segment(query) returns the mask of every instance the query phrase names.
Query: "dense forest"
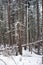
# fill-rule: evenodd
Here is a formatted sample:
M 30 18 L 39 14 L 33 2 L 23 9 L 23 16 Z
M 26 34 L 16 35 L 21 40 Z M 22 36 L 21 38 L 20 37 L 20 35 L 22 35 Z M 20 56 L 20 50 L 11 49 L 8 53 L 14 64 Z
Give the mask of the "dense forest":
M 23 47 L 25 51 L 27 48 L 31 53 L 34 52 L 34 53 L 39 55 L 43 55 L 43 4 L 43 0 L 0 0 L 0 52 L 1 50 L 3 54 L 3 50 L 5 54 L 6 52 L 6 50 L 9 55 L 13 55 L 13 54 L 18 55 L 18 52 L 21 56 L 22 55 L 22 51 Z M 42 64 L 43 62 L 43 56 L 42 57 Z M 11 52 L 9 52 L 10 49 Z M 16 54 L 15 53 L 16 51 Z

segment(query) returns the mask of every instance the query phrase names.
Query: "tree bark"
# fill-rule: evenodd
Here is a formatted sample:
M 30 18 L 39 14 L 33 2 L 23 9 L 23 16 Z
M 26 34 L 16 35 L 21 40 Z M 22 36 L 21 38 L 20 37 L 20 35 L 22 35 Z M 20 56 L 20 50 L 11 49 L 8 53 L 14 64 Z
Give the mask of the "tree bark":
M 10 25 L 11 20 L 9 19 L 11 19 L 10 16 L 10 6 L 11 0 L 8 0 L 8 20 L 9 30 L 9 32 L 11 28 Z M 9 33 L 9 37 L 10 45 L 12 45 L 11 33 L 10 31 Z
M 36 0 L 37 10 L 37 41 L 39 38 L 40 33 L 39 22 L 39 7 L 38 0 Z M 40 45 L 38 43 L 38 54 L 40 54 Z
M 42 41 L 43 39 L 43 0 L 42 1 Z M 43 63 L 43 41 L 42 43 L 42 65 Z

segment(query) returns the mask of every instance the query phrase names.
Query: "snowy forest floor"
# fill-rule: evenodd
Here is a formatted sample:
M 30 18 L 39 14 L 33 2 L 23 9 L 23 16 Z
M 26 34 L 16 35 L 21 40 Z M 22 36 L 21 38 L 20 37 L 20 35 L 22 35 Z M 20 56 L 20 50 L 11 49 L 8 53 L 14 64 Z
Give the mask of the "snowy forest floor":
M 27 50 L 23 50 L 22 53 L 23 53 L 21 57 L 21 55 L 16 56 L 12 55 L 13 56 L 8 56 L 0 55 L 0 65 L 42 65 L 42 56 L 40 55 L 38 55 L 32 52 L 32 55 L 31 52 L 28 51 L 28 48 Z

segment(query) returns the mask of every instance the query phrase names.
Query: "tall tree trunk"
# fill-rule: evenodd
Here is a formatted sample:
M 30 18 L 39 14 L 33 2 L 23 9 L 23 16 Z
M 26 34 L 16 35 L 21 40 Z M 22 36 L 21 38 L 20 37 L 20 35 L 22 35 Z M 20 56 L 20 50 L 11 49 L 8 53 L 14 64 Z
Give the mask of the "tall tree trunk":
M 10 6 L 11 0 L 8 0 L 8 20 L 9 30 L 9 32 L 11 28 L 10 26 L 11 22 L 10 24 L 11 21 L 10 18 L 11 20 L 10 15 Z M 10 31 L 9 33 L 9 37 L 10 45 L 12 45 L 11 33 Z
M 22 19 L 22 10 L 21 9 L 22 5 L 21 7 L 22 0 L 18 0 L 18 6 L 20 9 L 18 12 L 18 19 L 21 24 L 23 22 L 21 21 Z M 18 44 L 19 48 L 18 49 L 20 54 L 22 55 L 22 47 L 21 46 L 22 42 L 21 35 L 21 31 L 20 29 L 18 34 L 19 36 L 19 43 Z M 21 28 L 21 27 L 20 26 L 20 28 Z
M 42 41 L 43 39 L 43 0 L 42 1 Z M 42 43 L 42 56 L 43 54 L 43 41 Z M 42 57 L 42 65 L 43 63 L 43 55 Z
M 38 0 L 36 0 L 37 8 L 37 41 L 39 38 L 40 33 L 39 22 L 39 7 Z M 38 54 L 40 54 L 40 45 L 38 43 Z

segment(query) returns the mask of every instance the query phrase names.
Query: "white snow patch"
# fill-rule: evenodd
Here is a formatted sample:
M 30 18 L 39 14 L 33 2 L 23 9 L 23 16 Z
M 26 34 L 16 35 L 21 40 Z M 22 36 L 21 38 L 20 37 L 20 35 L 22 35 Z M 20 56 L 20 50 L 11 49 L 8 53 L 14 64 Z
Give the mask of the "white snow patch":
M 5 65 L 6 64 L 6 65 L 41 65 L 42 64 L 42 57 L 40 55 L 37 55 L 32 52 L 32 55 L 31 52 L 29 52 L 28 50 L 25 51 L 25 50 L 23 50 L 23 55 L 22 56 L 21 55 L 15 56 L 13 54 L 12 56 L 8 56 L 7 58 L 6 56 L 3 55 L 0 55 L 0 65 Z M 1 61 L 2 59 L 3 61 Z M 5 61 L 5 64 L 4 64 Z M 3 61 L 4 61 L 4 62 Z

